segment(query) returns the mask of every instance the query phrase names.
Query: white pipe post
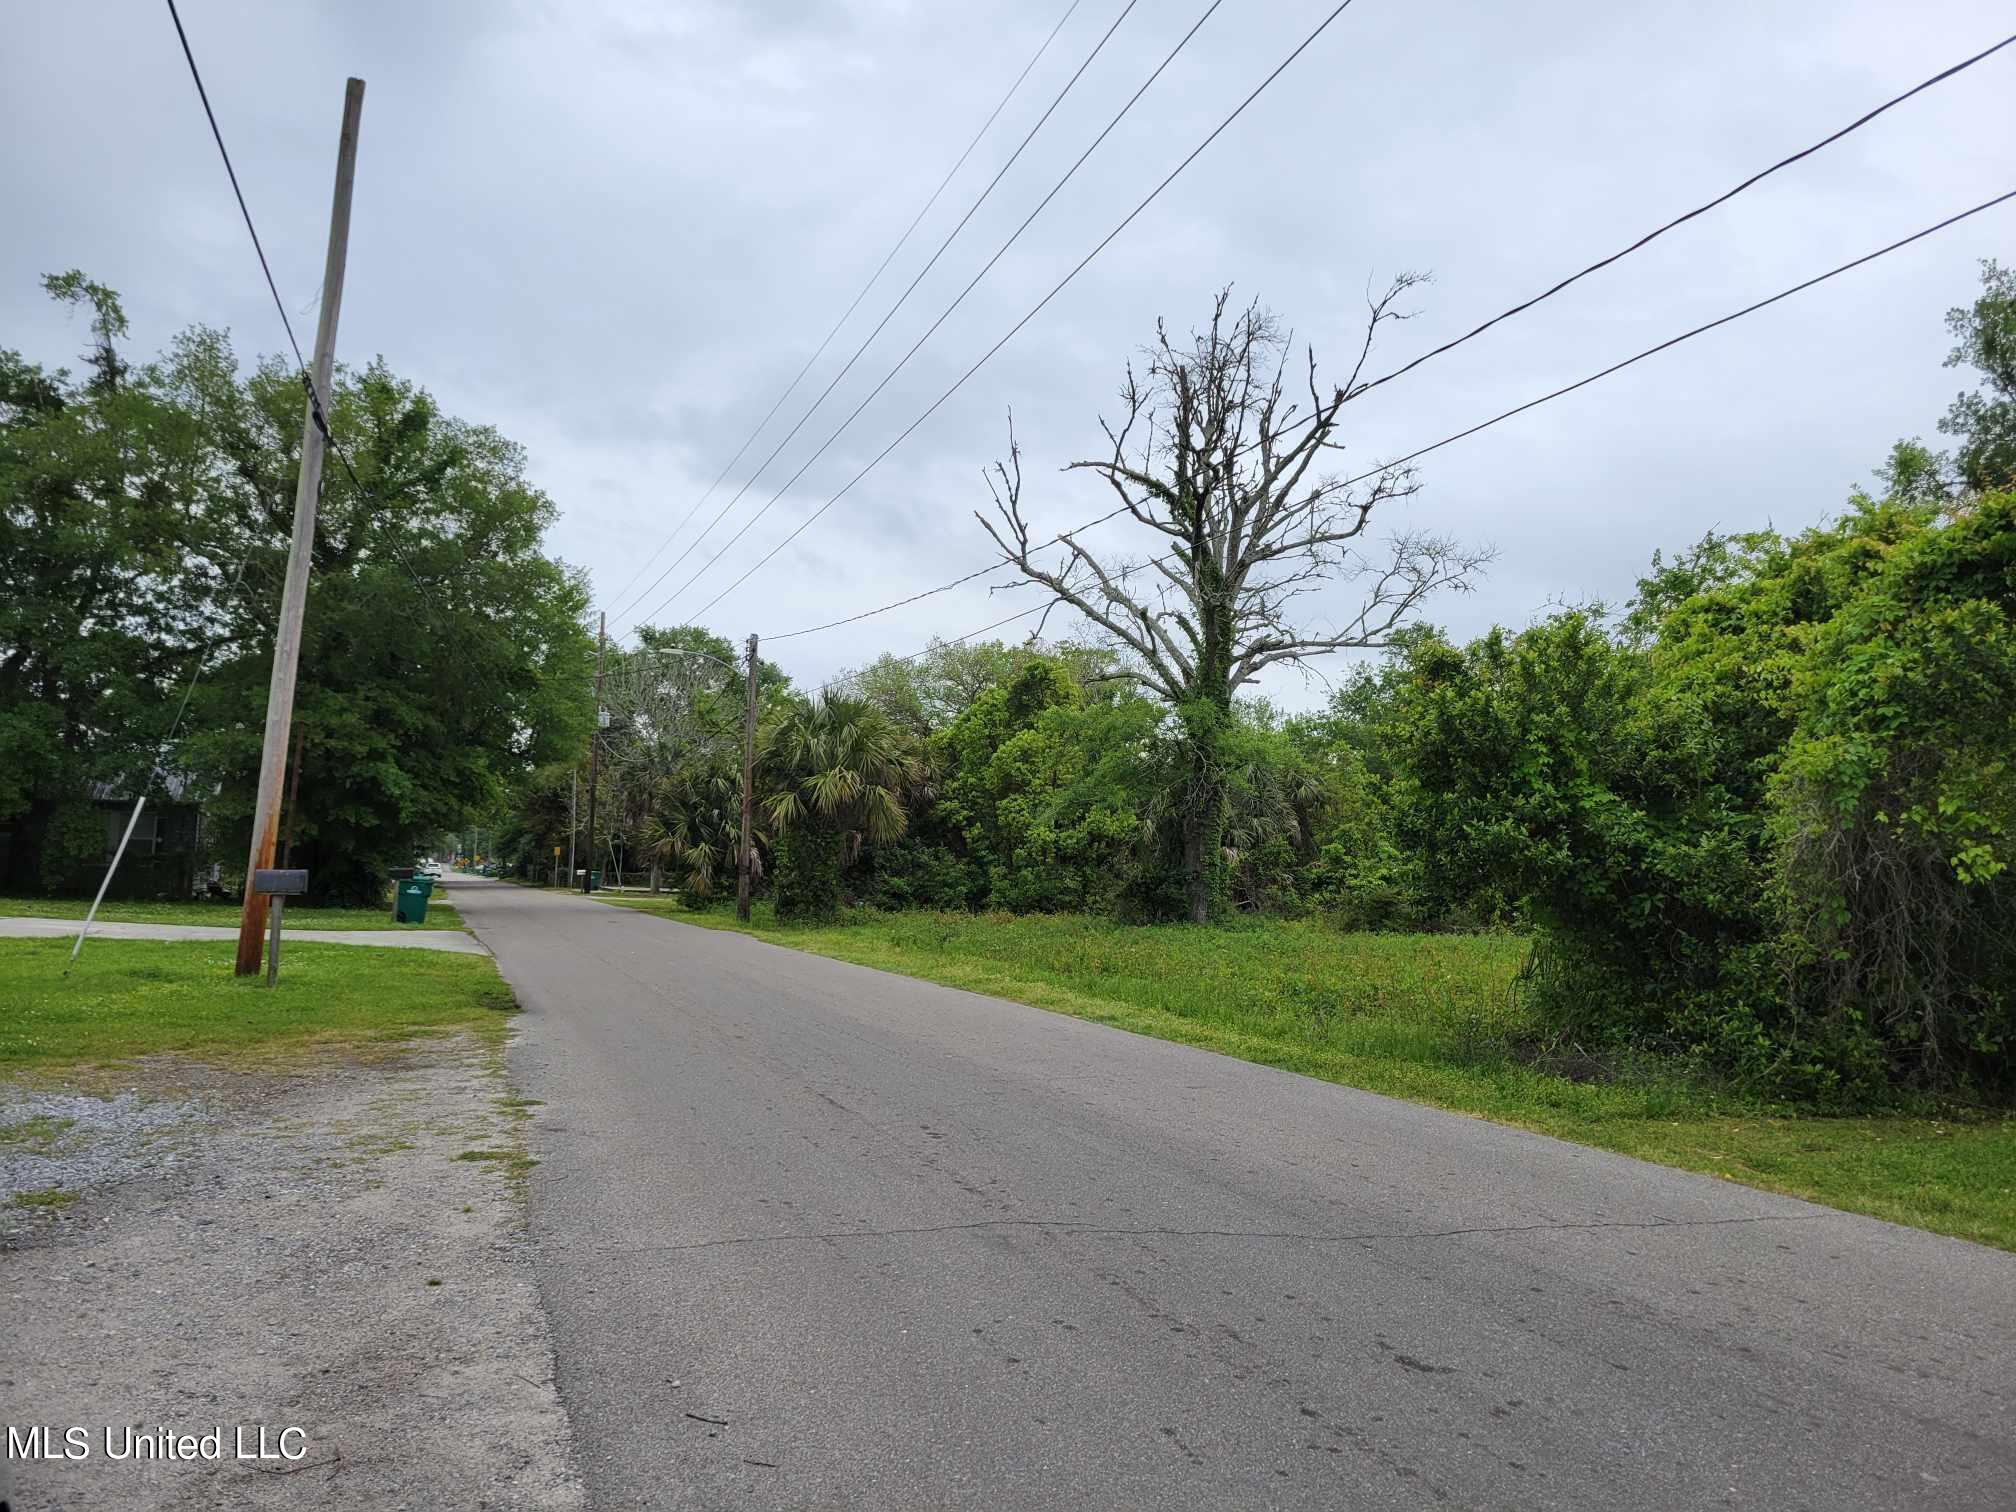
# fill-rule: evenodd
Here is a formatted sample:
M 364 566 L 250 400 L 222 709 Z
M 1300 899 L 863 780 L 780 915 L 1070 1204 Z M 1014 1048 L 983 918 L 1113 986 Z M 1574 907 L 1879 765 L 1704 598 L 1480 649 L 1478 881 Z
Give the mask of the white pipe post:
M 102 879 L 93 903 L 82 926 L 63 974 L 67 976 L 68 970 L 73 966 L 95 917 L 132 837 L 146 799 L 144 790 L 137 799 L 113 858 Z

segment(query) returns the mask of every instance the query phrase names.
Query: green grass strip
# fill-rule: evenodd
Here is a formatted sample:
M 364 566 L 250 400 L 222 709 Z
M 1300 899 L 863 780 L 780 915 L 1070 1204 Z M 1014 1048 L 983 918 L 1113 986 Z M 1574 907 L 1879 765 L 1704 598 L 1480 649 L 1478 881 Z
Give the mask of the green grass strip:
M 488 956 L 405 949 L 302 943 L 284 948 L 280 981 L 270 990 L 262 977 L 233 977 L 233 943 L 92 940 L 66 979 L 62 973 L 71 946 L 67 940 L 0 940 L 0 1070 L 59 1068 L 164 1052 L 216 1058 L 325 1041 L 358 1042 L 395 1039 L 460 1027 L 501 1034 L 514 999 Z

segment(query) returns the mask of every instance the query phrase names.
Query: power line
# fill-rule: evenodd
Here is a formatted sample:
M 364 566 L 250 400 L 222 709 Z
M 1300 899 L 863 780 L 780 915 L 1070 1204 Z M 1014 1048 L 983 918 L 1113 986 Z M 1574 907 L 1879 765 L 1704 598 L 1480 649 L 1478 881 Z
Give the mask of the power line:
M 2016 198 L 2015 188 L 1859 257 L 1659 343 L 1589 375 L 1343 481 L 1342 488 L 1377 477 L 1523 413 L 1591 385 L 1659 353 L 1752 314 Z M 804 630 L 762 637 L 767 642 L 793 638 L 870 618 L 970 582 L 1010 564 L 998 562 L 949 583 L 863 613 Z M 1129 511 L 1127 505 L 1057 535 L 1033 550 L 1040 550 Z M 1050 599 L 1042 607 L 1061 601 Z
M 230 180 L 242 216 L 258 257 L 268 287 L 299 366 L 306 374 L 307 364 L 297 341 L 229 154 L 174 0 L 167 0 L 167 6 L 216 144 Z
M 190 42 L 174 0 L 166 3 L 200 100 L 275 307 L 297 362 L 312 421 L 331 449 L 360 497 L 382 506 L 382 497 L 363 484 L 339 438 L 333 433 L 323 399 L 305 362 L 290 320 L 214 112 Z M 412 579 L 430 619 L 440 628 L 438 607 L 394 535 L 384 536 L 385 548 Z M 498 685 L 493 674 L 488 688 L 495 697 Z
M 620 601 L 707 502 L 812 368 L 924 220 L 1083 1 L 1073 0 L 1025 65 L 924 204 L 829 331 L 695 504 L 623 585 L 609 598 Z
M 1586 387 L 1652 356 L 1763 309 L 1905 247 L 1978 214 L 2016 198 L 2015 188 L 1891 243 L 1742 308 L 1691 329 L 1592 374 L 1392 460 L 1375 469 L 1344 480 L 1345 487 L 1392 470 L 1527 411 Z
M 1057 601 L 1047 600 L 976 630 L 948 640 L 934 639 L 932 645 L 907 656 L 893 659 L 894 664 L 901 665 L 913 662 L 928 654 L 939 645 L 956 645 L 1052 607 Z M 830 680 L 815 690 L 814 696 L 859 680 L 860 671 L 856 670 Z
M 1590 275 L 1647 246 L 1659 237 L 1723 204 L 1781 170 L 1811 156 L 1876 119 L 1887 111 L 2016 43 L 2014 33 L 1891 98 L 1823 138 L 1753 174 L 1717 196 L 1663 223 L 1622 249 L 1562 279 L 1544 291 L 1501 312 L 1461 336 L 1421 354 L 1404 365 L 1354 389 L 1353 398 L 1381 386 L 1462 345 L 1505 320 L 1529 310 Z M 999 562 L 939 586 L 854 615 L 801 630 L 762 637 L 771 642 L 817 633 L 874 617 L 956 588 L 999 569 Z M 1124 507 L 1054 537 L 1034 549 L 1041 550 L 1126 512 Z M 1293 428 L 1300 429 L 1315 421 L 1312 414 Z
M 857 405 L 827 439 L 741 528 L 653 613 L 660 614 L 729 551 L 783 497 L 895 377 L 986 276 L 1138 102 L 1222 4 L 1224 0 L 1213 0 L 1106 126 L 1010 236 L 880 382 Z M 700 611 L 719 600 L 720 594 Z
M 1103 50 L 1106 44 L 1138 3 L 1138 0 L 1126 0 L 1126 3 L 1091 51 L 1024 137 L 958 222 L 946 236 L 932 256 L 913 278 L 898 298 L 839 371 L 833 377 L 791 429 L 776 445 L 757 468 L 696 538 L 651 583 L 628 604 L 624 606 L 622 613 L 626 614 L 659 586 L 692 552 L 731 511 L 761 475 L 811 418 L 855 364 L 896 314 L 925 277 L 932 269 L 962 231 L 1002 179 L 1054 113 L 1090 66 Z M 912 353 L 906 354 L 904 358 L 891 373 L 888 377 L 893 377 L 916 348 L 912 347 Z M 933 332 L 952 311 L 948 309 L 932 327 Z M 877 386 L 876 392 L 890 380 L 886 376 L 882 384 Z M 1223 0 L 1213 0 L 1212 8 L 1214 9 Z M 815 452 L 814 459 L 822 453 L 826 447 L 822 446 L 819 452 Z M 846 424 L 851 423 L 851 414 L 849 420 L 843 423 L 841 430 L 846 429 Z M 829 437 L 827 445 L 840 433 L 836 431 L 834 437 Z M 678 592 L 683 592 L 684 584 L 680 590 L 675 591 L 674 598 Z M 958 302 L 956 299 L 952 308 L 956 308 Z M 996 253 L 996 260 L 1002 254 Z M 960 299 L 965 298 L 963 290 Z M 1048 196 L 1043 203 L 1048 204 Z M 734 539 L 739 539 L 739 531 Z M 1073 173 L 1077 167 L 1074 163 Z M 1128 104 L 1131 109 L 1132 100 Z M 763 511 L 759 511 L 758 519 Z M 1021 234 L 1018 227 L 1017 235 Z M 1053 197 L 1056 190 L 1052 190 Z M 930 332 L 926 332 L 927 339 Z M 1136 98 L 1140 95 L 1138 90 Z M 988 266 L 993 266 L 991 261 Z M 806 466 L 810 465 L 809 459 Z
M 861 481 L 950 398 L 1090 264 L 1113 241 L 1284 72 L 1349 7 L 1353 0 L 1341 0 L 1286 58 L 1255 87 L 1183 160 L 991 347 L 916 418 L 830 498 L 697 612 L 705 613 L 768 562 Z
M 175 1 L 165 0 L 195 86 L 274 305 L 296 360 L 315 425 L 335 452 L 354 485 L 368 497 L 376 497 L 365 490 L 326 421 L 325 409 L 292 327 L 290 319 L 241 186 Z
M 1832 145 L 1902 103 L 1977 64 L 2016 42 L 2015 33 L 1887 100 L 1827 136 L 1751 175 L 1721 194 L 1655 228 L 1627 246 L 1565 278 L 1544 291 L 1499 313 L 1466 333 L 1425 352 L 1400 367 L 1359 387 L 1357 395 L 1377 388 L 1466 343 L 1505 320 L 1529 310 L 1585 278 L 1638 251 L 1670 231 L 1718 207 L 1772 175 Z
M 947 640 L 936 638 L 923 649 L 903 657 L 890 659 L 893 665 L 904 665 L 919 660 L 941 645 L 958 645 L 1006 625 L 1060 606 L 1064 601 L 1051 598 L 981 628 Z M 814 691 L 814 696 L 858 680 L 863 669 L 856 669 L 830 680 Z M 1148 561 L 1124 568 L 1112 575 L 1122 583 L 1148 567 L 1169 560 L 1165 558 L 1152 558 Z
M 761 637 L 765 644 L 822 632 L 874 617 L 956 588 L 997 571 L 1007 563 L 997 562 L 936 587 L 855 615 L 800 630 Z M 1065 540 L 1067 536 L 1094 527 L 1129 511 L 1130 506 L 1124 505 L 1070 531 L 1064 532 L 1030 549 L 1043 550 Z

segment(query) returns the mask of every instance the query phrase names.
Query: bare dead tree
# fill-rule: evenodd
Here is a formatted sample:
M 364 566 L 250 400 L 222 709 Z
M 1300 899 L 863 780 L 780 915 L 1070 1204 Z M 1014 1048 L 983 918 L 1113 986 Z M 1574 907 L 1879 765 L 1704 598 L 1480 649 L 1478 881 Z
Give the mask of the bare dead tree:
M 1394 304 L 1419 278 L 1409 275 L 1370 302 L 1361 350 L 1345 383 L 1323 388 L 1312 348 L 1291 387 L 1292 340 L 1257 302 L 1235 311 L 1228 290 L 1217 296 L 1209 326 L 1179 346 L 1161 321 L 1143 373 L 1127 367 L 1118 425 L 1101 420 L 1111 455 L 1068 465 L 1101 475 L 1128 515 L 1164 549 L 1142 561 L 1103 558 L 1066 533 L 1054 563 L 1039 563 L 1024 511 L 1020 451 L 1011 424 L 1009 457 L 988 472 L 997 518 L 975 512 L 1008 565 L 1098 626 L 1124 655 L 1123 675 L 1168 702 L 1181 720 L 1191 761 L 1183 844 L 1191 918 L 1207 920 L 1226 789 L 1216 761 L 1217 741 L 1237 692 L 1271 666 L 1298 665 L 1339 650 L 1383 646 L 1437 590 L 1466 590 L 1491 553 L 1418 531 L 1395 534 L 1376 558 L 1360 545 L 1380 507 L 1412 497 L 1420 485 L 1412 468 L 1391 468 L 1354 481 L 1327 465 L 1345 447 L 1338 435 L 1339 413 L 1356 394 L 1379 327 L 1404 317 Z M 1302 618 L 1305 597 L 1337 581 L 1363 584 L 1362 598 L 1346 620 L 1323 623 Z

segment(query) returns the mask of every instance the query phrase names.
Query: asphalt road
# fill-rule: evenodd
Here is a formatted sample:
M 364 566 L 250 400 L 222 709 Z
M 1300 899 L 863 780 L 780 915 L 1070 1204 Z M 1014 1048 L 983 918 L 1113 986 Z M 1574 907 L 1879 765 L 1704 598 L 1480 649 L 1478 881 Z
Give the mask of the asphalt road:
M 563 1392 L 591 1495 L 602 1508 L 1372 1509 L 1995 1509 L 2016 1508 L 2016 1257 L 1004 1003 L 589 902 L 493 884 L 459 883 L 454 896 L 527 1008 L 513 1075 L 537 1099 L 530 1211 Z

